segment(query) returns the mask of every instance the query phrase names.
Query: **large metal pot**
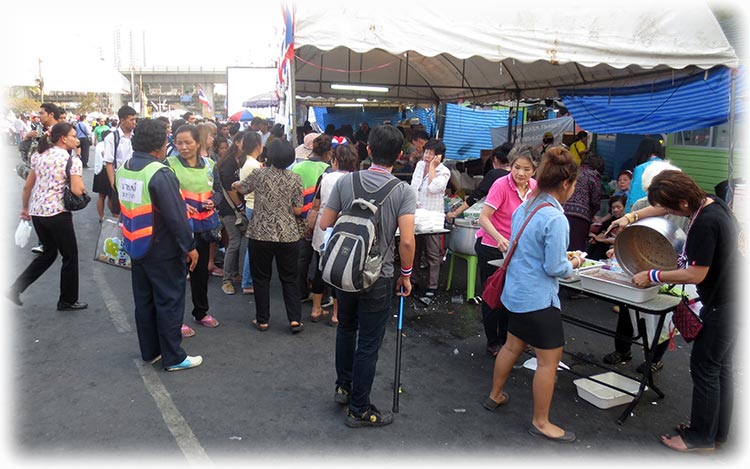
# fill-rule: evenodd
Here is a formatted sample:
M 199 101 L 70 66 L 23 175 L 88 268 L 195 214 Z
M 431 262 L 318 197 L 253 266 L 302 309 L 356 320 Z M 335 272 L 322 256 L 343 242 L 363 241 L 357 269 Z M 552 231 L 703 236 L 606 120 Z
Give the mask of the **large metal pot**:
M 677 260 L 682 251 L 686 237 L 685 233 L 676 225 L 664 217 L 650 217 L 638 221 L 628 226 L 617 235 L 615 239 L 614 250 L 617 261 L 624 271 L 631 275 L 650 269 L 667 270 L 674 270 L 678 268 Z
M 476 255 L 474 247 L 476 239 L 476 234 L 480 228 L 476 220 L 472 219 L 455 219 L 449 238 L 449 247 L 452 251 L 463 254 L 472 255 Z

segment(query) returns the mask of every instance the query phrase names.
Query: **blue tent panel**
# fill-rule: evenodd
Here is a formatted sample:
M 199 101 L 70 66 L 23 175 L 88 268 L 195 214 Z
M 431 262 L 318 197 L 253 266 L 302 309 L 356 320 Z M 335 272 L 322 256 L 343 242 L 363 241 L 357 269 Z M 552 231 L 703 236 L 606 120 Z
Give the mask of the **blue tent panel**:
M 337 129 L 346 124 L 352 125 L 355 131 L 356 131 L 361 123 L 366 122 L 371 128 L 386 121 L 390 121 L 395 125 L 403 119 L 401 112 L 393 108 L 385 108 L 365 107 L 361 108 L 351 107 L 347 107 L 333 108 L 329 111 L 327 107 L 314 107 L 315 118 L 322 130 L 329 124 L 333 124 Z M 419 118 L 420 124 L 424 125 L 428 134 L 434 135 L 435 120 L 434 111 L 430 109 L 418 108 L 410 111 L 405 111 L 405 118 Z
M 565 105 L 580 127 L 588 131 L 596 133 L 649 134 L 669 133 L 705 128 L 723 124 L 729 121 L 731 70 L 724 67 L 676 80 L 632 87 L 587 89 L 558 89 Z M 737 96 L 745 95 L 746 72 L 739 70 L 737 84 Z M 737 98 L 735 111 L 739 117 L 744 115 L 745 100 Z
M 493 149 L 490 128 L 508 126 L 508 118 L 509 110 L 477 110 L 448 103 L 446 107 L 446 113 L 443 137 L 443 141 L 446 146 L 446 158 L 461 160 L 479 158 L 481 149 Z

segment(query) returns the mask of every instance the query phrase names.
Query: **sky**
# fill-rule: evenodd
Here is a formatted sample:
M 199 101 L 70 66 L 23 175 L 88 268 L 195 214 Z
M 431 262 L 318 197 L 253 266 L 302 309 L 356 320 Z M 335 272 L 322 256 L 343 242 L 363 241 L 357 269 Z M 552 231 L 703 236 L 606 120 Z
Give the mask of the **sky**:
M 82 10 L 72 2 L 42 0 L 34 2 L 34 19 L 30 21 L 28 12 L 19 2 L 4 6 L 0 35 L 2 54 L 8 54 L 10 59 L 21 56 L 38 55 L 41 50 L 67 52 L 71 53 L 71 62 L 74 67 L 76 56 L 104 57 L 108 62 L 113 63 L 113 31 L 119 27 L 124 37 L 131 29 L 137 39 L 145 30 L 147 66 L 223 67 L 237 65 L 271 65 L 279 52 L 278 39 L 282 25 L 281 0 L 231 2 L 198 2 L 194 0 L 175 2 L 133 0 L 125 2 L 91 3 Z

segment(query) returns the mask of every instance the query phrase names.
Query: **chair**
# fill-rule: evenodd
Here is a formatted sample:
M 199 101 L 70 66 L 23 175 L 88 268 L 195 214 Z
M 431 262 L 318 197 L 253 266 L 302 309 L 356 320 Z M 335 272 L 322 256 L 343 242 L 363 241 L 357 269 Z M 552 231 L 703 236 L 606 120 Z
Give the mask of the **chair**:
M 452 251 L 449 248 L 448 253 L 450 257 L 449 271 L 446 290 L 450 290 L 452 281 L 454 262 L 455 258 L 457 257 L 465 260 L 467 264 L 467 283 L 466 298 L 467 300 L 476 296 L 475 288 L 478 264 L 478 257 L 475 255 L 464 254 Z

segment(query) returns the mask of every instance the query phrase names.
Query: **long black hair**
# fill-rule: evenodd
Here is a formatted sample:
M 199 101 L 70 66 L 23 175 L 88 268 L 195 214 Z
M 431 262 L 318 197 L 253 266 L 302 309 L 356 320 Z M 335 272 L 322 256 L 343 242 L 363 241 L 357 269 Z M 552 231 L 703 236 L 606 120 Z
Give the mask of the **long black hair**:
M 49 137 L 45 136 L 40 140 L 36 151 L 41 154 L 47 151 L 63 137 L 67 135 L 74 129 L 73 125 L 66 122 L 62 122 L 54 125 L 51 129 Z

